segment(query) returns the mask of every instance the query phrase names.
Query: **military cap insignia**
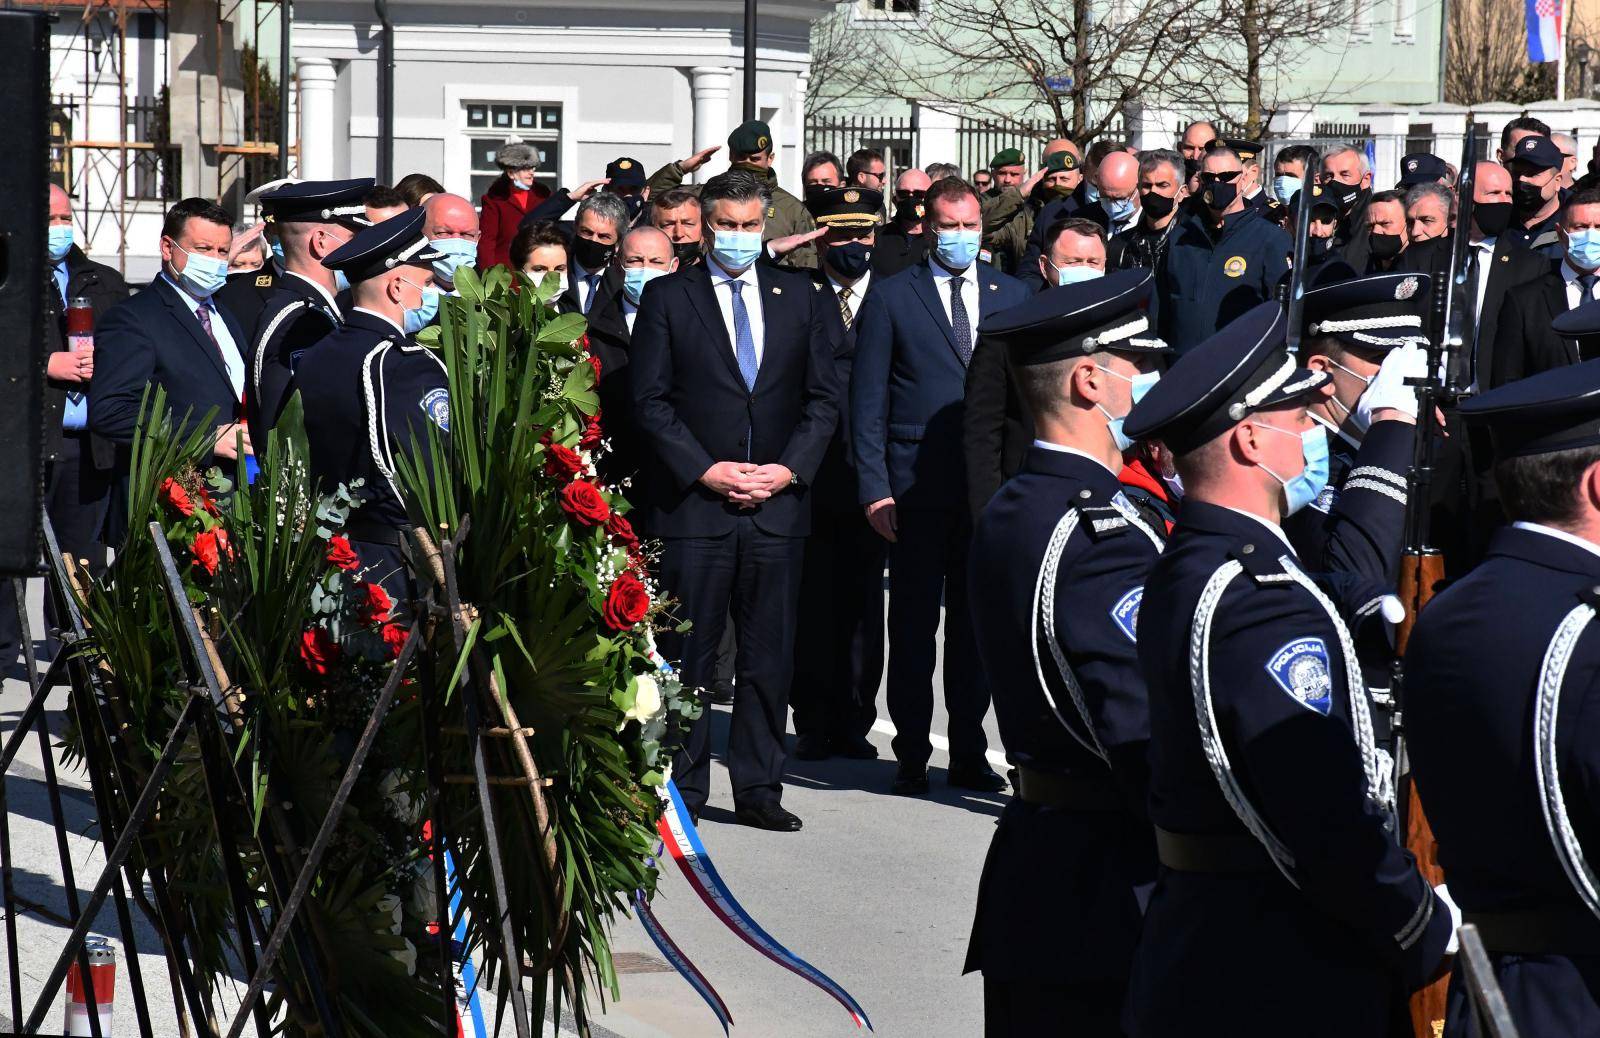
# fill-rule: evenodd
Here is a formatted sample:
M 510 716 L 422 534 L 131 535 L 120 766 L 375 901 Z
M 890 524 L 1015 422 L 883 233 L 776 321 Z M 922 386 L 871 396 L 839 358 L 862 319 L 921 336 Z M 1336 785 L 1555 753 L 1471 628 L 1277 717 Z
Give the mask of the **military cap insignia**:
M 258 275 L 255 280 L 255 286 L 259 288 L 273 286 L 273 275 Z
M 1233 256 L 1226 260 L 1223 266 L 1223 271 L 1228 277 L 1235 278 L 1241 277 L 1244 274 L 1247 267 L 1247 262 L 1243 256 Z
M 617 164 L 618 169 L 624 170 L 632 168 L 632 161 L 627 159 L 622 159 Z
M 1406 167 L 1408 172 L 1413 172 L 1417 171 L 1419 164 L 1415 158 L 1407 162 Z
M 1124 594 L 1112 607 L 1110 615 L 1113 621 L 1131 642 L 1137 642 L 1137 631 L 1138 613 L 1144 590 L 1142 585 Z
M 859 192 L 855 190 L 848 190 L 844 193 L 843 198 L 844 202 L 851 204 L 856 203 L 859 199 Z
M 769 146 L 770 142 L 768 137 L 764 136 L 758 136 L 757 141 L 757 148 L 763 150 Z
M 1329 716 L 1332 704 L 1332 681 L 1327 650 L 1322 639 L 1314 637 L 1294 639 L 1276 651 L 1267 662 L 1266 669 L 1283 691 L 1302 706 L 1323 716 Z
M 1403 301 L 1411 298 L 1419 289 L 1419 280 L 1415 277 L 1406 277 L 1395 287 L 1394 296 L 1397 301 Z
M 1534 135 L 1524 138 L 1521 147 L 1525 150 L 1532 150 L 1536 145 L 1537 138 Z
M 435 388 L 424 395 L 419 403 L 422 410 L 440 429 L 448 433 L 450 429 L 450 407 L 448 391 L 442 388 Z

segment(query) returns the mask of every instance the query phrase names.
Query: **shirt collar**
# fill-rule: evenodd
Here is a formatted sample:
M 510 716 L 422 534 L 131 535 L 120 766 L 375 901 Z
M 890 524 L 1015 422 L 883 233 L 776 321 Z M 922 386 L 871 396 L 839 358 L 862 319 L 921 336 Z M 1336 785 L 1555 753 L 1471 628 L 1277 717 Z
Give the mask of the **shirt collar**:
M 1080 449 L 1073 447 L 1054 443 L 1040 439 L 1033 439 L 1032 446 L 1044 450 L 1059 453 L 1079 456 L 1088 459 L 1114 475 L 1116 475 L 1115 471 L 1106 466 L 1103 460 Z
M 403 327 L 385 315 L 364 307 L 357 306 L 353 308 L 353 311 L 363 313 L 382 321 L 392 327 L 404 337 L 405 333 Z
M 176 281 L 168 275 L 164 268 L 159 275 L 178 295 L 193 313 L 197 313 L 201 306 L 208 304 L 210 300 L 198 300 L 187 291 Z
M 1247 511 L 1229 506 L 1220 506 L 1231 512 L 1247 517 L 1268 530 L 1290 550 L 1291 554 L 1295 553 L 1294 548 L 1287 538 L 1279 524 L 1271 522 L 1263 517 Z
M 864 294 L 871 275 L 871 270 L 864 271 L 860 277 L 851 286 L 845 286 L 835 275 L 831 270 L 825 270 L 825 275 L 835 294 L 848 287 L 854 296 L 859 297 Z
M 714 284 L 736 281 L 753 286 L 758 286 L 755 263 L 753 263 L 737 276 L 729 272 L 718 263 L 714 257 L 708 257 L 706 265 Z
M 929 266 L 933 276 L 937 280 L 947 280 L 957 276 L 950 271 L 930 255 Z M 977 260 L 958 275 L 965 279 L 966 283 L 976 284 L 975 269 Z
M 295 277 L 311 287 L 322 297 L 333 312 L 338 313 L 339 309 L 334 297 L 321 285 L 294 271 L 285 271 L 286 275 Z
M 1571 264 L 1569 260 L 1563 258 L 1560 269 L 1561 275 L 1566 283 L 1571 283 L 1577 280 L 1581 275 Z M 1600 271 L 1595 271 L 1590 274 L 1600 275 Z
M 1513 528 L 1546 535 L 1567 542 L 1595 555 L 1600 556 L 1600 545 L 1562 530 L 1546 525 L 1523 521 L 1516 521 L 1511 524 Z

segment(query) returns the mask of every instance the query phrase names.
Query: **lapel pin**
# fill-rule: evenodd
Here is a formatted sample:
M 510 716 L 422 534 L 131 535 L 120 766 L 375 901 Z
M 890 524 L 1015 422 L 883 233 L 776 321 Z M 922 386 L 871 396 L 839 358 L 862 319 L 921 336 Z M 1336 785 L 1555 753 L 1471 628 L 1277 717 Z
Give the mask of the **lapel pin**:
M 774 286 L 772 289 L 772 294 L 777 295 L 781 295 L 782 291 L 780 287 Z
M 987 286 L 990 291 L 997 291 L 997 284 L 991 283 Z

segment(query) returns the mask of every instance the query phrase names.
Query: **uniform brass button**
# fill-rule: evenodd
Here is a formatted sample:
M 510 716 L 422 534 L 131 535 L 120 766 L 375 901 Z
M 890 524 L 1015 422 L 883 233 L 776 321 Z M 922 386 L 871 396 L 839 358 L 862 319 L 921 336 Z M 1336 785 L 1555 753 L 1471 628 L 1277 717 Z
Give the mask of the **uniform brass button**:
M 1079 491 L 1079 498 L 1086 500 L 1092 497 L 1092 493 L 1089 489 L 1084 489 Z
M 1245 544 L 1242 549 L 1242 554 L 1252 554 L 1254 550 L 1254 544 Z

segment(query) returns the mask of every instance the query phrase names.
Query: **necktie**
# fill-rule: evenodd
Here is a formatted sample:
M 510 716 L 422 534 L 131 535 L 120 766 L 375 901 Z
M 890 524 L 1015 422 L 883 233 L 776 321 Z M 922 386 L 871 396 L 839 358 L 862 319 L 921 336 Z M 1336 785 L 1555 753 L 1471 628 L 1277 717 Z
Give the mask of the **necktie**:
M 838 294 L 841 317 L 846 331 L 851 328 L 853 321 L 853 314 L 849 305 L 849 301 L 852 291 L 850 287 L 842 287 Z
M 1579 274 L 1577 279 L 1581 287 L 1580 304 L 1594 299 L 1594 289 L 1598 276 L 1594 273 Z
M 1478 289 L 1480 266 L 1485 257 L 1485 250 L 1479 245 L 1472 245 L 1469 252 L 1466 281 L 1461 290 L 1469 294 L 1469 298 L 1461 300 L 1468 327 L 1462 330 L 1463 345 L 1459 352 L 1450 360 L 1450 375 L 1452 384 L 1464 389 L 1476 382 L 1476 364 L 1480 298 Z
M 596 296 L 597 285 L 600 275 L 596 274 L 589 274 L 586 279 L 586 283 L 587 287 L 584 302 L 583 311 L 586 315 L 592 307 Z
M 197 308 L 196 315 L 207 336 L 218 349 L 220 354 L 220 347 L 212 326 L 210 306 L 209 302 L 203 302 Z
M 960 276 L 953 276 L 950 280 L 951 308 L 952 327 L 958 351 L 963 365 L 969 365 L 973 347 L 969 319 L 962 294 L 964 278 Z
M 741 294 L 744 283 L 736 279 L 727 282 L 732 294 L 732 309 L 734 322 L 736 358 L 741 375 L 748 391 L 753 391 L 758 372 L 758 364 L 748 312 Z

